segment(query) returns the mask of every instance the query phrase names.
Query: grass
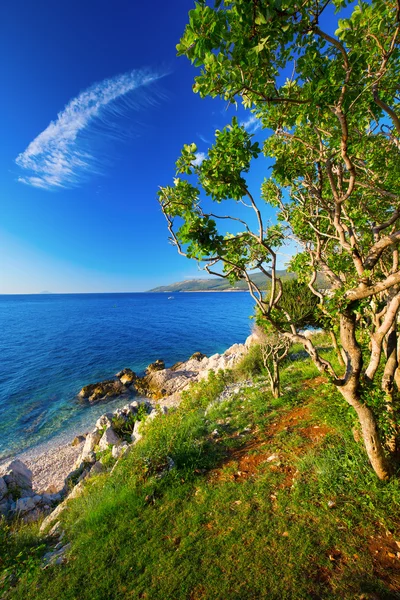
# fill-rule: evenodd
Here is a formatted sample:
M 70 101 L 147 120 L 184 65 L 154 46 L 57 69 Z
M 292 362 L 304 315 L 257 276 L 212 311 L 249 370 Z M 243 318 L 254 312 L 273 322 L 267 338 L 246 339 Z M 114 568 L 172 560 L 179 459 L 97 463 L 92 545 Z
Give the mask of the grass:
M 39 557 L 50 540 L 40 538 L 34 525 L 3 530 L 0 570 L 7 568 L 2 583 L 9 588 L 4 599 L 86 600 L 131 599 L 165 600 L 326 599 L 369 598 L 390 599 L 400 597 L 399 523 L 400 487 L 398 478 L 384 484 L 374 476 L 361 445 L 355 442 L 351 432 L 354 416 L 329 385 L 322 380 L 309 360 L 287 361 L 282 372 L 283 396 L 276 400 L 271 397 L 267 383 L 254 357 L 234 373 L 216 376 L 193 387 L 177 410 L 161 416 L 148 425 L 145 436 L 129 455 L 121 460 L 112 476 L 102 474 L 88 482 L 83 496 L 72 501 L 62 521 L 72 547 L 67 564 L 41 570 Z M 242 390 L 230 401 L 212 404 L 228 382 L 252 374 L 255 385 Z M 177 467 L 167 472 L 168 457 L 172 458 Z

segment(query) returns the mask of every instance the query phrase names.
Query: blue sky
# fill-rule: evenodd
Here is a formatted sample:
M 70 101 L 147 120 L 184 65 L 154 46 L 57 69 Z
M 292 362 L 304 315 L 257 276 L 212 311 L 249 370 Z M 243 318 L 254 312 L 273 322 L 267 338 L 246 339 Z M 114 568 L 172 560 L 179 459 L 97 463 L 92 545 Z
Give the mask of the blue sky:
M 191 92 L 195 70 L 185 58 L 177 58 L 175 47 L 183 31 L 193 0 L 139 2 L 94 0 L 59 2 L 47 0 L 14 0 L 2 6 L 0 24 L 0 71 L 3 84 L 0 96 L 0 128 L 2 135 L 0 152 L 0 293 L 136 291 L 199 275 L 196 264 L 178 255 L 169 243 L 165 222 L 156 200 L 157 186 L 172 183 L 175 161 L 184 143 L 196 142 L 200 151 L 206 151 L 216 129 L 230 121 L 233 109 L 228 110 L 222 101 L 201 98 Z M 260 163 L 253 178 L 256 187 L 267 173 L 267 165 Z

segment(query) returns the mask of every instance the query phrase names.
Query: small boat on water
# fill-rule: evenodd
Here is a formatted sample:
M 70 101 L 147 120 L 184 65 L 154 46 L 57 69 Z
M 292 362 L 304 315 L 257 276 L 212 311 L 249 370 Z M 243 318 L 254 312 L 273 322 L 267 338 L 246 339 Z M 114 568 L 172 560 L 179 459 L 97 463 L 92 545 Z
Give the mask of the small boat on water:
M 167 300 L 170 300 L 175 299 L 173 298 L 175 297 L 171 296 L 167 298 L 169 299 Z

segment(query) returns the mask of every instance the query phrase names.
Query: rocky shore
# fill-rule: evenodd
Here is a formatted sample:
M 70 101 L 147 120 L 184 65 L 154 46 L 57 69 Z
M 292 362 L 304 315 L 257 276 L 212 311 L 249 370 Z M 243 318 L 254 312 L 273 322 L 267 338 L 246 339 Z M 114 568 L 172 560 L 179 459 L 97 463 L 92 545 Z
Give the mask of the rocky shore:
M 129 369 L 122 370 L 112 379 L 84 386 L 79 395 L 82 399 L 91 403 L 104 402 L 125 392 L 129 386 L 133 386 L 141 397 L 142 401 L 134 401 L 113 412 L 104 413 L 97 421 L 93 429 L 76 437 L 71 443 L 58 446 L 38 455 L 23 454 L 0 468 L 0 513 L 9 518 L 18 517 L 25 521 L 32 521 L 49 514 L 44 523 L 46 527 L 53 522 L 68 499 L 79 493 L 85 478 L 107 470 L 111 460 L 113 464 L 135 444 L 140 440 L 145 430 L 146 423 L 180 402 L 182 392 L 192 383 L 206 378 L 210 372 L 231 368 L 246 352 L 254 339 L 251 335 L 244 344 L 234 344 L 223 353 L 208 357 L 196 351 L 186 362 L 177 363 L 168 369 L 160 359 L 149 365 L 143 377 L 139 377 Z M 166 468 L 172 468 L 170 463 Z

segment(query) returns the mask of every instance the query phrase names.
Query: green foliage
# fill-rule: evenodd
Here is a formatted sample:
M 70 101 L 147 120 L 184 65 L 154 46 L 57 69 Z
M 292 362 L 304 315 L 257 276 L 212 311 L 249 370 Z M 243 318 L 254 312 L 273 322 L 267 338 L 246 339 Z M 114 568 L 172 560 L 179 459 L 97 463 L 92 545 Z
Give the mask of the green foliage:
M 344 19 L 340 12 L 348 3 L 344 1 L 328 2 L 322 7 L 311 0 L 299 4 L 296 0 L 256 2 L 250 11 L 246 0 L 230 2 L 199 2 L 189 15 L 189 21 L 178 47 L 178 54 L 187 56 L 194 65 L 202 68 L 193 89 L 203 96 L 219 96 L 231 102 L 239 100 L 259 118 L 266 132 L 263 153 L 274 160 L 271 177 L 262 185 L 262 196 L 268 203 L 281 208 L 280 218 L 289 223 L 293 234 L 306 245 L 307 251 L 293 260 L 292 267 L 303 281 L 321 264 L 336 275 L 335 284 L 345 279 L 334 299 L 327 307 L 328 312 L 337 309 L 351 287 L 357 286 L 360 274 L 356 269 L 356 256 L 366 256 L 374 241 L 374 223 L 384 223 L 397 207 L 400 179 L 398 98 L 395 84 L 400 74 L 400 56 L 397 24 L 398 8 L 395 0 L 359 2 Z M 183 151 L 186 161 L 178 160 L 178 171 L 197 175 L 200 188 L 216 202 L 229 197 L 238 201 L 249 193 L 243 174 L 248 172 L 251 158 L 259 155 L 258 145 L 251 143 L 249 134 L 235 122 L 217 134 L 216 142 L 201 166 L 194 166 L 195 145 L 185 146 Z M 213 256 L 219 256 L 231 278 L 262 261 L 244 232 L 222 241 L 217 233 L 215 220 L 210 224 L 207 217 L 198 215 L 206 232 L 200 240 L 197 234 L 199 223 L 180 239 L 185 243 L 196 238 L 197 248 L 188 256 L 202 259 Z M 332 3 L 338 12 L 336 38 L 320 29 L 318 16 Z M 378 282 L 385 277 L 380 264 L 371 271 L 365 266 L 363 278 Z M 168 211 L 180 198 L 180 194 L 168 188 Z M 337 222 L 330 218 L 337 200 L 346 208 L 337 214 Z M 291 78 L 286 80 L 281 76 L 285 69 L 291 71 Z M 277 247 L 268 242 L 257 252 Z M 275 242 L 281 243 L 283 232 L 281 228 Z M 199 190 L 195 211 L 199 210 Z M 392 260 L 389 252 L 381 257 Z
M 129 416 L 125 417 L 121 415 L 115 415 L 112 420 L 112 426 L 118 436 L 125 440 L 129 442 L 131 441 L 131 435 L 136 421 L 144 421 L 147 415 L 146 404 L 140 404 L 136 413 L 129 414 Z
M 250 346 L 249 350 L 241 359 L 235 366 L 234 373 L 239 379 L 243 379 L 255 377 L 262 374 L 264 370 L 263 360 L 260 346 L 257 344 L 255 344 Z
M 0 590 L 5 593 L 11 590 L 22 576 L 28 585 L 37 575 L 37 570 L 47 545 L 38 536 L 37 527 L 22 525 L 19 526 L 7 524 L 5 520 L 1 517 L 0 522 Z
M 400 75 L 400 47 L 399 8 L 397 0 L 375 0 L 352 3 L 342 0 L 305 0 L 216 1 L 203 0 L 195 5 L 177 50 L 199 68 L 193 89 L 203 97 L 219 97 L 231 103 L 241 102 L 259 120 L 264 136 L 262 152 L 269 162 L 270 173 L 257 196 L 245 180 L 252 161 L 260 156 L 260 147 L 237 121 L 216 133 L 216 140 L 202 164 L 196 160 L 196 145 L 185 146 L 177 165 L 178 172 L 192 181 L 175 180 L 175 187 L 161 188 L 159 197 L 173 240 L 181 254 L 197 259 L 208 272 L 227 278 L 231 285 L 244 278 L 257 305 L 259 320 L 296 341 L 307 320 L 339 331 L 343 350 L 351 364 L 345 374 L 336 372 L 303 336 L 303 344 L 314 358 L 315 364 L 335 382 L 350 403 L 369 403 L 359 382 L 372 377 L 379 401 L 368 415 L 372 427 L 381 422 L 387 384 L 377 379 L 373 356 L 384 356 L 381 345 L 361 363 L 360 330 L 372 337 L 385 318 L 397 323 L 397 287 L 400 283 L 397 246 L 400 240 L 400 127 L 398 82 Z M 277 251 L 288 238 L 296 240 L 302 250 L 289 265 L 300 281 L 284 291 L 276 275 Z M 380 478 L 389 476 L 390 469 L 378 435 L 373 444 L 368 444 L 371 462 Z M 227 198 L 245 206 L 240 212 L 236 206 L 228 215 L 206 208 L 205 196 L 217 205 Z M 258 197 L 277 210 L 277 223 L 265 224 Z M 252 276 L 258 270 L 265 275 L 265 285 L 257 285 Z M 303 296 L 311 311 L 304 310 L 296 300 Z M 325 277 L 324 291 L 319 290 L 318 273 Z M 389 388 L 393 388 L 394 373 L 389 374 Z M 306 285 L 299 297 L 296 285 Z M 267 280 L 272 281 L 266 299 Z M 330 30 L 324 29 L 329 14 Z M 335 18 L 328 10 L 336 8 Z
M 310 290 L 308 286 L 295 279 L 282 282 L 282 295 L 276 306 L 275 319 L 281 330 L 285 331 L 289 331 L 290 325 L 294 325 L 298 330 L 307 327 L 321 327 L 323 324 L 323 316 L 319 309 L 319 301 L 316 295 Z M 258 310 L 256 314 L 256 323 L 266 330 L 272 328 L 270 324 Z M 290 316 L 289 323 L 286 315 Z

